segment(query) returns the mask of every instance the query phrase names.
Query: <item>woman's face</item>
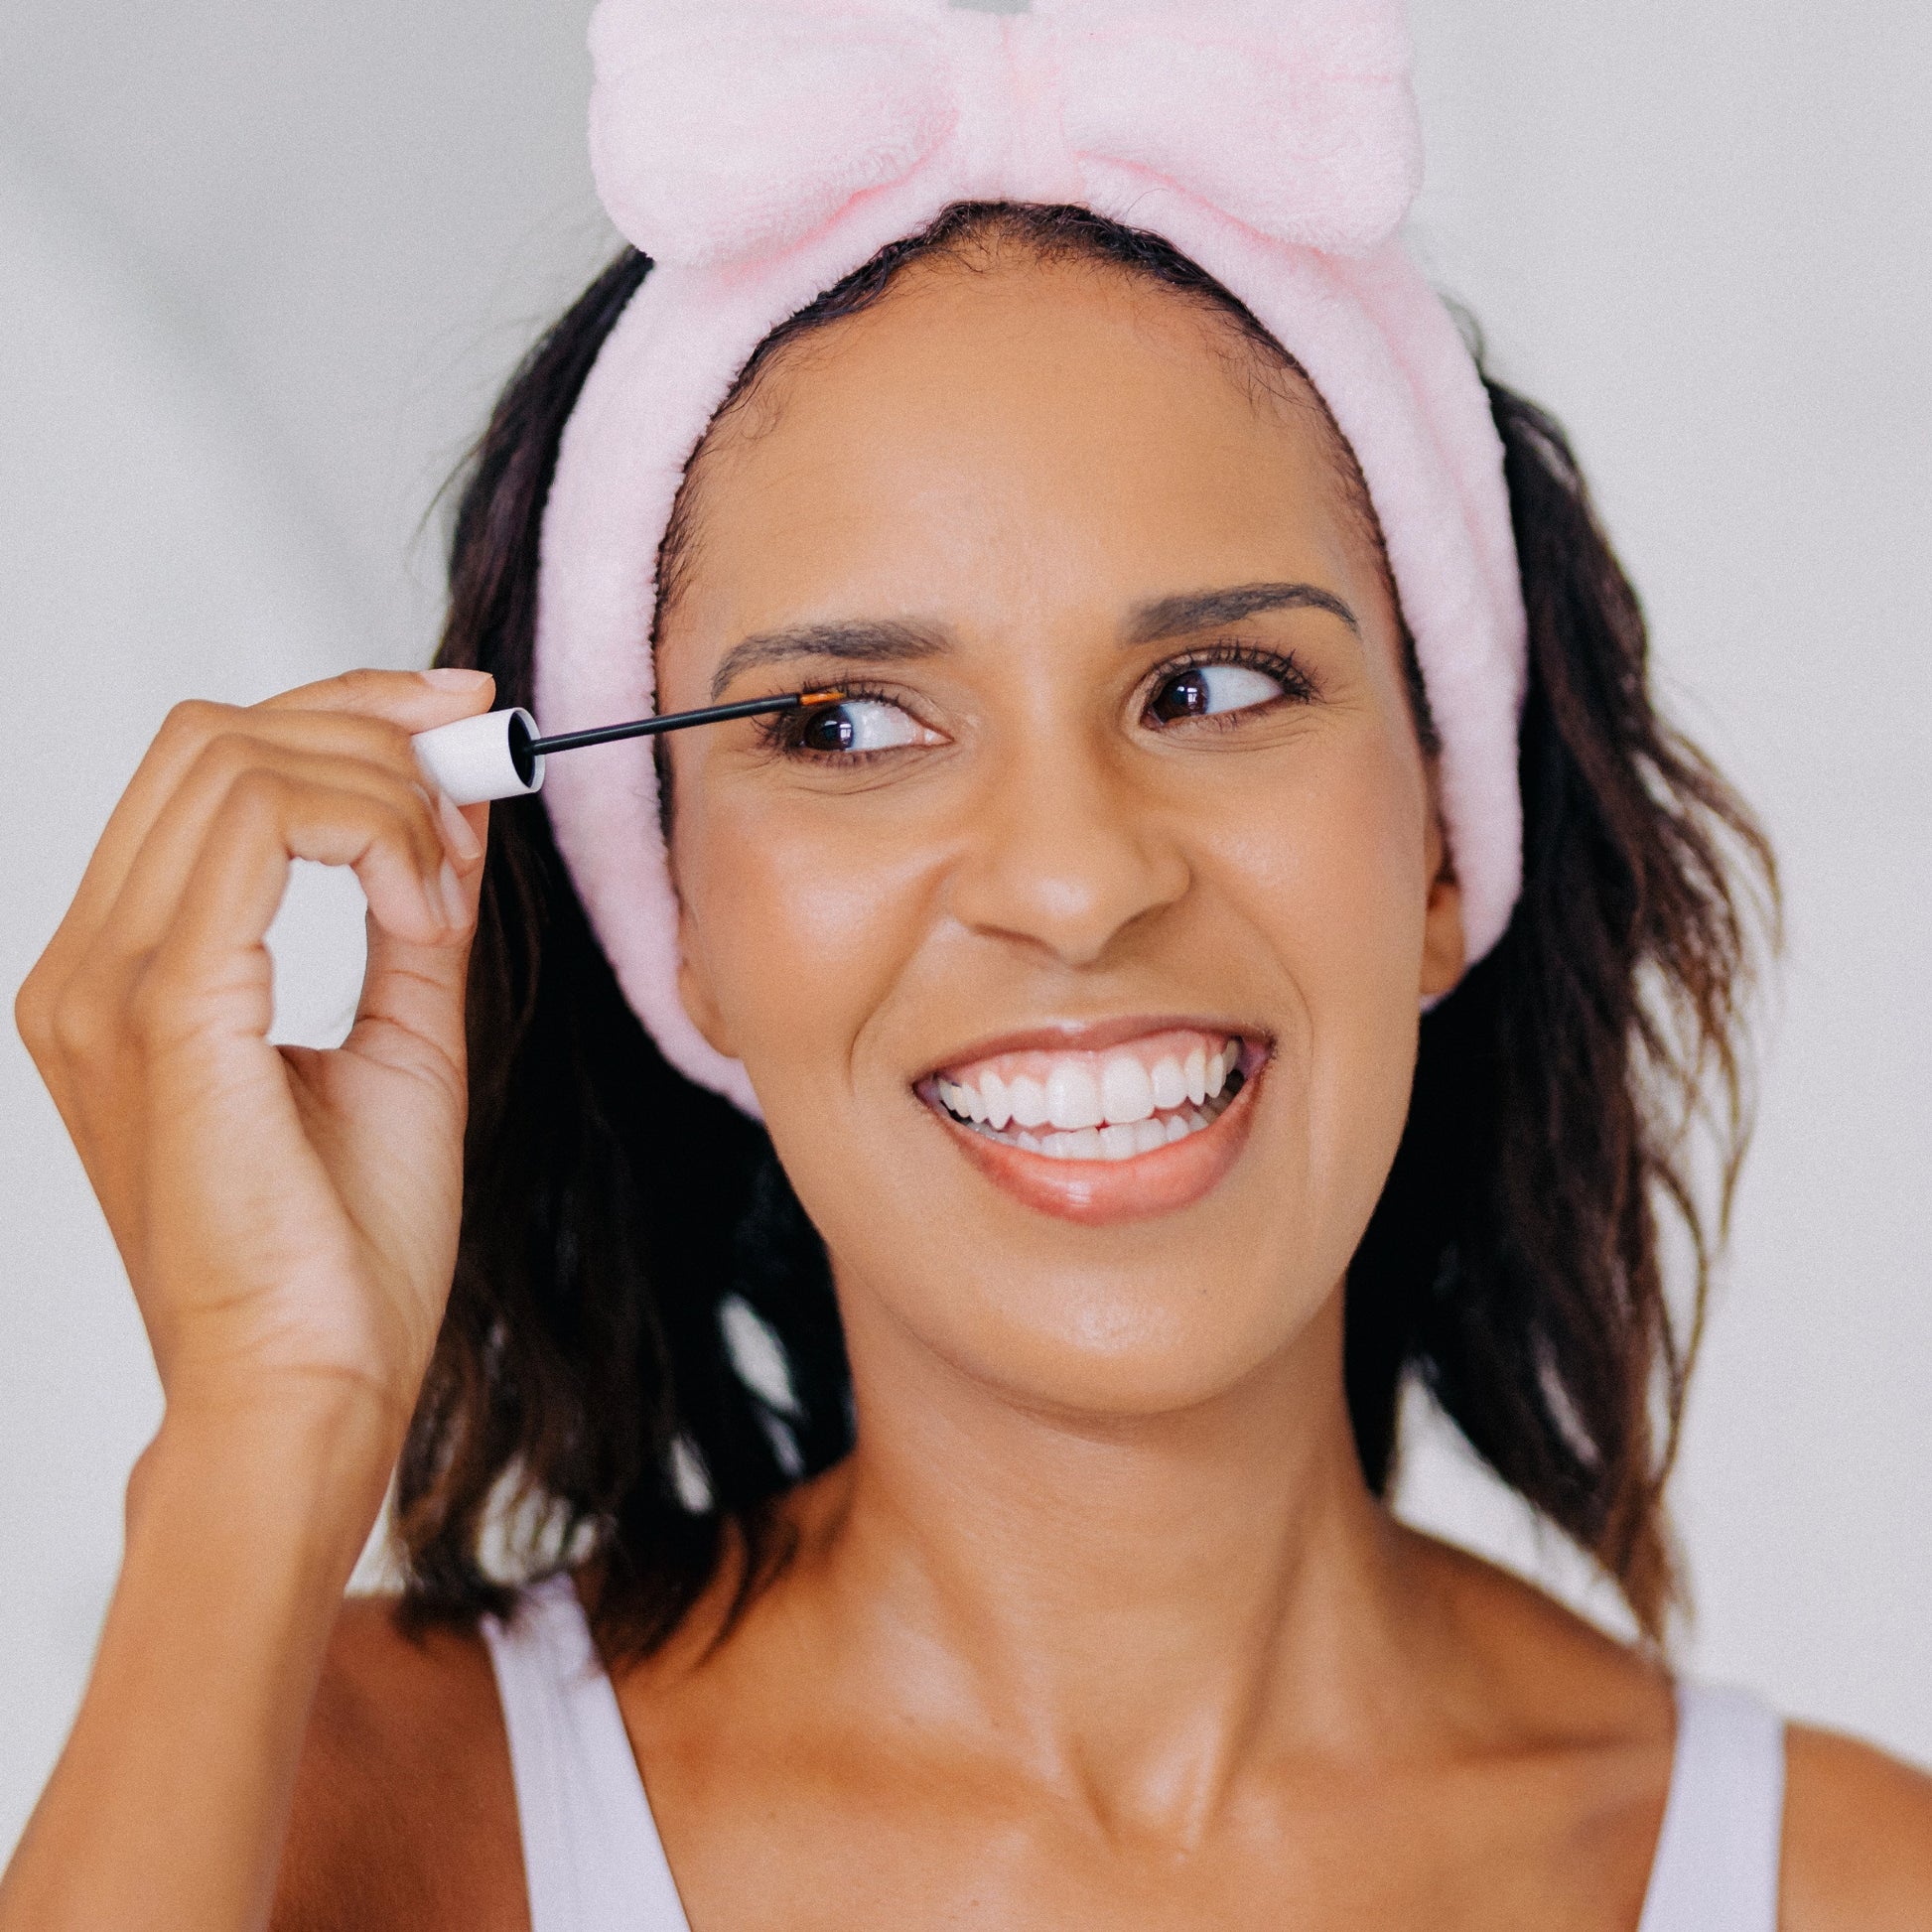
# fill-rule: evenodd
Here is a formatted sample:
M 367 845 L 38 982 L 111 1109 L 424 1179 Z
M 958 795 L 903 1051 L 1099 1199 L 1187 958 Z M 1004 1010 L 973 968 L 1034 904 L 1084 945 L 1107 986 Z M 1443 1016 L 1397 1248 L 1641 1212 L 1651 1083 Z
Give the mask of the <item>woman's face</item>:
M 879 307 L 797 343 L 712 441 L 693 490 L 692 543 L 658 650 L 665 710 L 839 683 L 844 706 L 685 735 L 672 748 L 685 1005 L 712 1042 L 747 1064 L 784 1168 L 828 1245 L 842 1298 L 1021 1400 L 1086 1413 L 1146 1414 L 1210 1398 L 1289 1347 L 1337 1288 L 1389 1170 L 1408 1106 L 1420 998 L 1449 986 L 1461 964 L 1458 910 L 1405 686 L 1396 615 L 1377 552 L 1316 410 L 1217 318 L 1111 270 L 1008 259 L 991 268 L 920 265 Z

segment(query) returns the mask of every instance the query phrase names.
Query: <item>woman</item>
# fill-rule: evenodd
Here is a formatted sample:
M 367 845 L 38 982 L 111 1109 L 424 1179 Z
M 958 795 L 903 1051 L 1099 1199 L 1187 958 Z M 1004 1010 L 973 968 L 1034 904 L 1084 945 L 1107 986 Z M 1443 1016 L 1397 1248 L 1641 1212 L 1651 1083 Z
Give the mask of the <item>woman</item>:
M 1932 1913 L 1932 1790 L 1901 1765 L 1671 1678 L 1661 1650 L 1677 1589 L 1662 1502 L 1712 1227 L 1682 1128 L 1703 1106 L 1735 1173 L 1743 993 L 1770 860 L 1744 808 L 1650 708 L 1641 621 L 1553 423 L 1475 370 L 1389 237 L 1414 182 L 1400 34 L 1373 8 L 1109 18 L 1074 5 L 1001 24 L 910 5 L 755 21 L 816 76 L 809 114 L 788 120 L 725 26 L 614 4 L 599 14 L 599 180 L 630 250 L 550 334 L 502 399 L 463 496 L 439 670 L 342 678 L 246 710 L 183 707 L 135 778 L 19 1011 L 124 1252 L 164 1380 L 166 1420 L 130 1483 L 125 1565 L 77 1725 L 0 1892 L 0 1926 L 1164 1925 L 1908 1926 Z M 1399 1393 L 1418 1374 L 1496 1470 L 1605 1566 L 1647 1638 L 1628 1647 L 1387 1513 Z M 551 728 L 831 685 L 836 699 L 557 765 L 544 804 L 459 810 L 420 786 L 411 734 L 528 699 Z M 370 898 L 368 981 L 340 1052 L 272 1050 L 263 938 L 292 855 L 355 866 Z M 395 1470 L 402 1599 L 340 1606 L 346 1577 Z M 1666 1304 L 1662 1213 L 1690 1234 L 1692 1318 Z

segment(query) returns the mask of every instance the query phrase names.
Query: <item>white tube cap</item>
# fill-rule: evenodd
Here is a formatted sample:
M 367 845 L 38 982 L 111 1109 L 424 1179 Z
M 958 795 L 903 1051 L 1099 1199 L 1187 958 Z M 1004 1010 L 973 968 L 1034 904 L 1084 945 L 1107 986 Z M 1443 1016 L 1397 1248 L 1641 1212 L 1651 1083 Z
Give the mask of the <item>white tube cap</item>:
M 419 764 L 430 780 L 457 806 L 533 794 L 543 786 L 545 759 L 527 749 L 538 736 L 533 716 L 524 709 L 515 708 L 484 713 L 416 736 L 411 742 Z

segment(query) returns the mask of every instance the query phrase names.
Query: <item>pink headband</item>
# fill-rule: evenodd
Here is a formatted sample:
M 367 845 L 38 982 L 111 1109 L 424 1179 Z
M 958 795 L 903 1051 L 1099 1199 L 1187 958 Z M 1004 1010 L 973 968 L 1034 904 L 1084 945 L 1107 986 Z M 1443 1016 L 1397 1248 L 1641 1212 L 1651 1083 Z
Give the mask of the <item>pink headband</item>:
M 599 193 L 621 231 L 656 263 L 606 342 L 566 429 L 543 529 L 535 703 L 547 733 L 650 713 L 656 553 L 688 461 L 752 352 L 768 333 L 873 256 L 962 200 L 1073 204 L 1161 235 L 1229 288 L 1306 367 L 1352 447 L 1370 488 L 1442 740 L 1441 790 L 1472 963 L 1500 937 L 1519 892 L 1522 842 L 1515 740 L 1525 675 L 1525 619 L 1498 440 L 1474 364 L 1449 314 L 1409 260 L 1398 232 L 1420 180 L 1420 146 L 1401 0 L 1036 0 L 1033 14 L 1002 18 L 926 0 L 601 0 L 590 30 L 596 69 L 590 139 Z M 545 795 L 560 849 L 626 998 L 673 1066 L 758 1116 L 747 1071 L 703 1041 L 677 995 L 677 918 L 647 743 L 633 742 L 555 761 Z

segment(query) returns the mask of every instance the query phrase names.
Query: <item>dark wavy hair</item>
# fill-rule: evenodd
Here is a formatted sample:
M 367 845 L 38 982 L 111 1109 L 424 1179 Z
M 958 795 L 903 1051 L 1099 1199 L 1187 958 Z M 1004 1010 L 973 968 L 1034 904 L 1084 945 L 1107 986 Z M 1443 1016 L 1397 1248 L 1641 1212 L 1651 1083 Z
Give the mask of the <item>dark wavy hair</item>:
M 1659 718 L 1648 687 L 1645 621 L 1556 421 L 1490 380 L 1529 613 L 1529 689 L 1518 748 L 1526 820 L 1524 891 L 1502 941 L 1424 1022 L 1407 1131 L 1346 1285 L 1345 1389 L 1368 1483 L 1385 1494 L 1395 1469 L 1401 1390 L 1419 1377 L 1484 1461 L 1614 1578 L 1643 1632 L 1661 1640 L 1680 1587 L 1662 1499 L 1717 1247 L 1748 1129 L 1745 1004 L 1761 943 L 1775 938 L 1776 877 L 1765 837 L 1709 761 Z M 513 1580 L 567 1563 L 595 1565 L 600 1640 L 633 1655 L 663 1642 L 730 1558 L 742 1602 L 784 1557 L 776 1500 L 852 1446 L 851 1390 L 826 1255 L 759 1127 L 670 1069 L 623 1002 L 537 805 L 495 811 L 469 993 L 471 1099 L 462 1233 L 453 1294 L 399 1468 L 394 1525 L 406 1568 L 404 1614 L 420 1623 L 503 1608 Z M 540 525 L 564 425 L 598 350 L 651 265 L 625 251 L 543 339 L 510 382 L 468 466 L 453 524 L 450 608 L 438 661 L 492 671 L 500 703 L 530 702 Z M 958 207 L 861 270 L 767 340 L 738 385 L 741 398 L 788 341 L 878 303 L 908 264 L 940 253 L 968 263 L 991 240 L 1111 266 L 1226 317 L 1266 368 L 1297 366 L 1240 302 L 1165 242 L 1084 211 L 1000 206 Z M 747 1330 L 783 1350 L 788 1392 L 745 1361 Z M 1661 1258 L 1668 1237 L 1685 1253 L 1687 1279 L 1674 1307 Z M 1329 423 L 1365 516 L 1374 517 L 1350 452 Z M 664 581 L 676 582 L 683 516 L 667 535 Z M 1418 732 L 1433 743 L 1414 663 Z

